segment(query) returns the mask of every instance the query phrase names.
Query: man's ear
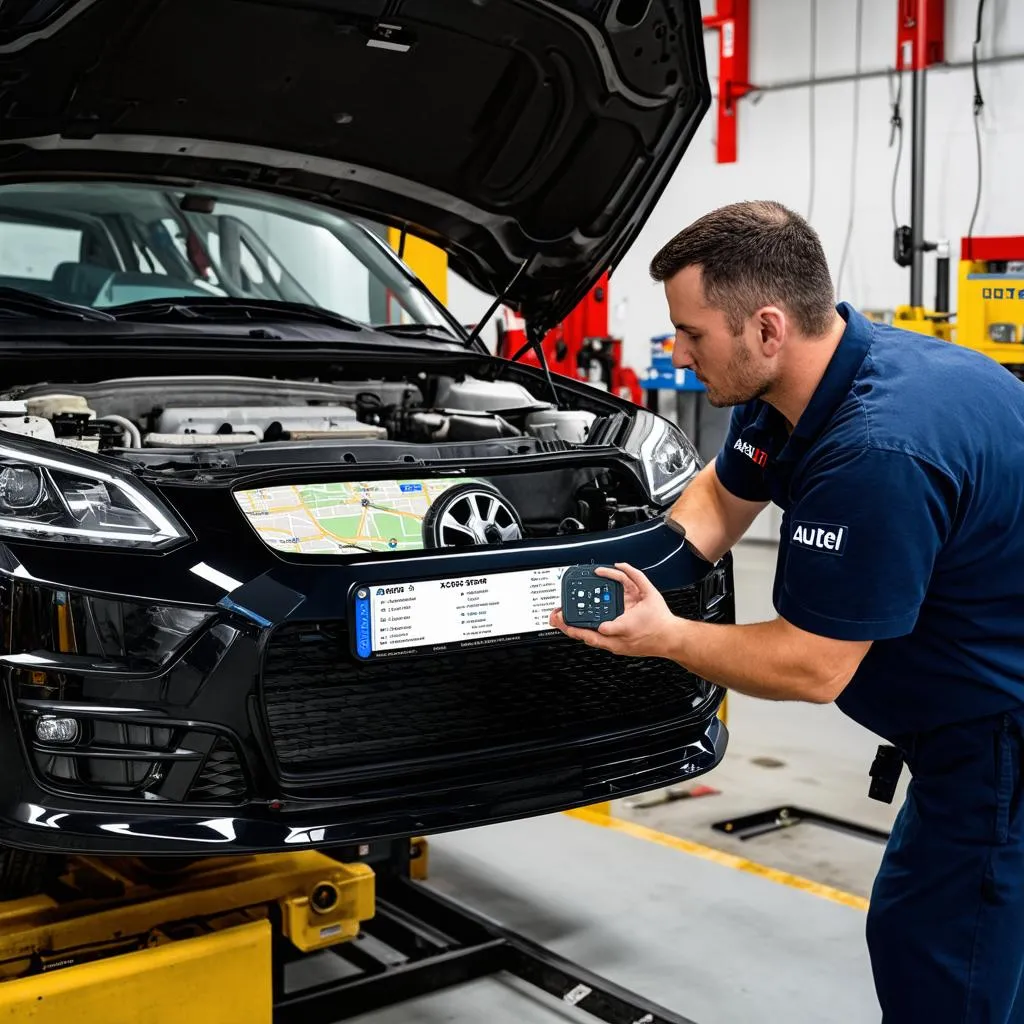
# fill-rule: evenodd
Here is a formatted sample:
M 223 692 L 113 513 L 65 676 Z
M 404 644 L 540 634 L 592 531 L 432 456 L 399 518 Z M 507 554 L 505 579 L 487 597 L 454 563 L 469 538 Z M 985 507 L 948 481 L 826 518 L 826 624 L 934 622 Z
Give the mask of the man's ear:
M 770 358 L 778 355 L 785 341 L 787 332 L 787 318 L 783 310 L 775 306 L 767 306 L 761 308 L 756 315 L 756 320 L 758 327 L 762 352 L 765 357 Z

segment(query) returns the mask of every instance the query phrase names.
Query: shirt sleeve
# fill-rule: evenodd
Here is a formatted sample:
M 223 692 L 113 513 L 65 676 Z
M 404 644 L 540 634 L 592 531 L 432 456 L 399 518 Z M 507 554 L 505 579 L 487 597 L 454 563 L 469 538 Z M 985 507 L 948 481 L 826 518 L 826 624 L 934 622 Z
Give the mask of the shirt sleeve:
M 736 446 L 738 442 L 742 443 L 743 432 L 757 418 L 757 402 L 752 402 L 734 407 L 729 428 L 723 445 L 715 460 L 715 468 L 718 478 L 726 489 L 740 499 L 756 502 L 768 502 L 772 496 L 766 483 L 763 466 L 758 464 L 753 457 Z
M 903 452 L 867 448 L 853 451 L 839 451 L 814 461 L 798 484 L 798 495 L 784 522 L 788 542 L 781 580 L 777 580 L 775 606 L 780 616 L 805 631 L 842 640 L 879 640 L 908 634 L 914 628 L 940 551 L 949 534 L 956 502 L 956 485 L 950 477 L 929 464 Z

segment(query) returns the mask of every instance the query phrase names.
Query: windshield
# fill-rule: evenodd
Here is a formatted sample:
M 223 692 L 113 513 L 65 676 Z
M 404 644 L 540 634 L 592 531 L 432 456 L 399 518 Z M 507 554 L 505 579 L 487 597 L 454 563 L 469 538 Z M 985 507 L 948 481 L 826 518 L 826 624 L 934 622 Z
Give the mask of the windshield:
M 453 320 L 393 254 L 376 229 L 306 203 L 225 188 L 170 189 L 134 184 L 65 182 L 0 186 L 0 285 L 100 310 L 147 300 L 205 297 L 311 304 L 355 321 L 379 325 L 416 324 L 436 325 L 457 334 Z

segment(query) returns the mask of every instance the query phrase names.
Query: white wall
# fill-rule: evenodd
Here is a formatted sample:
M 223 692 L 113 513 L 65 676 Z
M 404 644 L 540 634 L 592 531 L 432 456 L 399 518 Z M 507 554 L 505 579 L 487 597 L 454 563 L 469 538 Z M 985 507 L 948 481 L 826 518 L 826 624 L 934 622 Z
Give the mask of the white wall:
M 909 273 L 892 262 L 891 184 L 896 150 L 889 148 L 891 103 L 885 77 L 860 82 L 859 144 L 853 153 L 853 84 L 820 85 L 815 88 L 815 196 L 810 212 L 810 89 L 762 93 L 759 102 L 741 102 L 737 164 L 721 165 L 714 160 L 715 108 L 710 111 L 652 217 L 611 281 L 612 330 L 625 340 L 625 360 L 639 370 L 647 364 L 648 338 L 669 329 L 663 299 L 646 272 L 651 255 L 674 233 L 706 211 L 728 202 L 756 198 L 777 199 L 808 215 L 821 237 L 837 277 L 850 215 L 851 184 L 855 184 L 854 226 L 840 296 L 863 308 L 889 309 L 909 299 Z M 973 209 L 977 181 L 970 69 L 931 71 L 928 78 L 926 204 L 926 238 L 950 238 L 954 265 Z M 981 67 L 984 188 L 975 234 L 1024 234 L 1024 194 L 1018 185 L 1024 168 L 1024 62 Z M 752 0 L 751 80 L 757 84 L 804 78 L 811 73 L 811 0 Z M 817 0 L 817 76 L 852 72 L 856 65 L 856 0 Z M 868 70 L 894 66 L 897 0 L 863 0 L 861 68 Z M 986 0 L 981 55 L 1024 52 L 1024 4 L 1019 0 Z M 970 59 L 977 0 L 946 0 L 946 59 L 952 62 Z M 897 204 L 901 224 L 909 221 L 911 85 L 907 74 L 903 91 L 904 145 Z M 489 300 L 452 275 L 449 301 L 463 322 L 476 321 Z M 717 80 L 717 34 L 705 36 L 712 84 Z M 925 299 L 930 304 L 935 291 L 931 262 L 926 262 Z M 714 0 L 702 0 L 707 13 Z M 493 329 L 484 336 L 493 344 Z

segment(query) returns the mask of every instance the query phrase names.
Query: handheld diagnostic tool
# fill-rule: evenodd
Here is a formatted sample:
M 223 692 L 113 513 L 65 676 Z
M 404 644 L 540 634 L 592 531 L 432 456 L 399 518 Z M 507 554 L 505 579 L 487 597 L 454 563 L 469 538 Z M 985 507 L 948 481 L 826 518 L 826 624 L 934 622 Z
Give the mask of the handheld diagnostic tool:
M 579 628 L 597 629 L 602 622 L 610 621 L 624 612 L 624 589 L 621 582 L 595 574 L 598 565 L 577 565 L 566 570 L 561 580 L 562 598 L 562 615 L 567 625 Z

